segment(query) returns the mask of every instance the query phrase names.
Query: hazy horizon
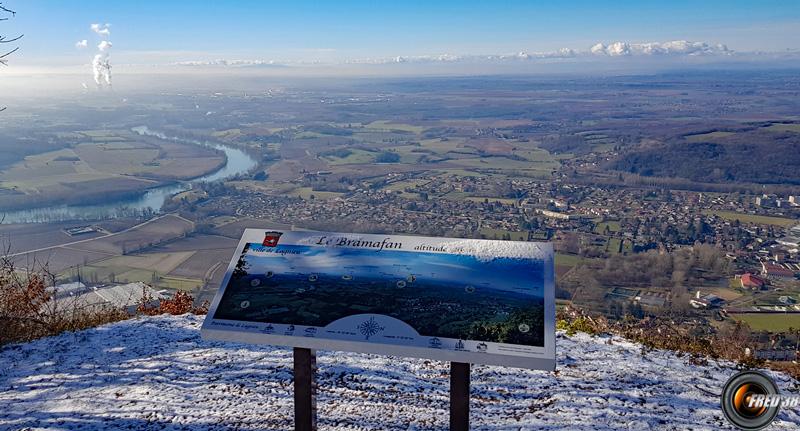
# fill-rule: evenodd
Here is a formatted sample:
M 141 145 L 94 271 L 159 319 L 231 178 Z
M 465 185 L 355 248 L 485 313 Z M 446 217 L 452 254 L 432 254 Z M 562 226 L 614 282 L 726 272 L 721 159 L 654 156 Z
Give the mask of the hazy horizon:
M 261 2 L 237 3 L 237 7 L 183 2 L 160 3 L 148 0 L 133 4 L 90 1 L 75 5 L 46 0 L 3 3 L 18 13 L 0 25 L 0 34 L 10 37 L 24 34 L 3 75 L 0 91 L 14 95 L 112 86 L 117 89 L 152 89 L 159 92 L 169 76 L 179 89 L 185 82 L 245 78 L 302 78 L 519 75 L 575 74 L 588 75 L 654 73 L 676 70 L 800 68 L 800 8 L 788 2 L 675 2 L 660 4 L 573 2 L 569 7 L 537 2 L 508 2 L 490 4 L 474 2 L 407 3 L 396 5 L 378 5 L 357 1 L 332 4 Z

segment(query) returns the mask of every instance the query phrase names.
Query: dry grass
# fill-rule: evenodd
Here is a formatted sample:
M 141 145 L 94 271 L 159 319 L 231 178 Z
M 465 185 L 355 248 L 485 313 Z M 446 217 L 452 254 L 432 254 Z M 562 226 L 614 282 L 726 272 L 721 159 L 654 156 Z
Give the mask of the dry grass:
M 676 323 L 681 321 L 680 316 L 672 316 L 668 315 L 638 319 L 629 316 L 620 321 L 610 321 L 602 316 L 593 316 L 570 306 L 558 311 L 557 327 L 571 334 L 579 331 L 594 334 L 614 334 L 639 343 L 648 349 L 663 349 L 675 351 L 682 355 L 689 355 L 692 362 L 705 363 L 709 359 L 723 359 L 733 361 L 744 367 L 762 367 L 769 364 L 746 354 L 746 350 L 751 344 L 751 330 L 746 324 L 737 324 L 735 327 L 714 333 L 709 333 L 697 327 Z M 800 375 L 794 374 L 796 378 Z

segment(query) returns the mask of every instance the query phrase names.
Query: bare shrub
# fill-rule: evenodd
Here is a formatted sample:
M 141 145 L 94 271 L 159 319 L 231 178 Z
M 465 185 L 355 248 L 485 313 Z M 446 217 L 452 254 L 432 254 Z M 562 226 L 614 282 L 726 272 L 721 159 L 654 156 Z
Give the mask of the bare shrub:
M 577 308 L 567 307 L 558 311 L 557 328 L 563 330 L 569 335 L 579 332 L 594 334 L 613 334 L 641 344 L 648 349 L 665 349 L 688 355 L 693 363 L 702 363 L 709 359 L 722 359 L 729 360 L 748 368 L 765 366 L 765 361 L 757 359 L 746 353 L 751 341 L 750 328 L 745 324 L 739 323 L 730 329 L 719 332 L 709 332 L 680 322 L 678 316 L 665 315 L 656 317 L 648 317 L 641 319 L 630 316 L 618 321 L 612 321 L 601 315 L 593 316 Z
M 145 287 L 142 300 L 137 303 L 136 313 L 132 314 L 125 308 L 116 306 L 99 304 L 90 304 L 85 301 L 81 292 L 65 292 L 56 285 L 56 276 L 48 269 L 47 265 L 34 262 L 25 269 L 17 268 L 12 259 L 8 257 L 10 248 L 6 248 L 5 252 L 0 258 L 0 346 L 10 343 L 24 342 L 69 331 L 76 331 L 130 318 L 136 315 L 148 315 L 169 314 L 178 315 L 187 313 L 206 314 L 209 306 L 207 301 L 197 306 L 194 305 L 195 299 L 187 292 L 178 292 L 171 298 L 156 301 L 150 293 L 152 291 Z
M 54 276 L 43 266 L 36 270 L 18 270 L 9 258 L 3 256 L 0 260 L 0 345 L 16 342 L 23 342 L 68 331 L 74 331 L 124 319 L 129 317 L 127 312 L 118 308 L 96 306 L 86 307 L 76 300 L 58 300 Z

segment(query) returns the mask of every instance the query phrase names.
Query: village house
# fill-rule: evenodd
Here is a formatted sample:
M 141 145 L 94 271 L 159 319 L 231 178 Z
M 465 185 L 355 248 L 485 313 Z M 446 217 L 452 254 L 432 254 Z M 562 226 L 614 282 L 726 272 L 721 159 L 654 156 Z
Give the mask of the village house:
M 784 281 L 793 280 L 795 277 L 794 272 L 782 266 L 775 263 L 762 262 L 762 274 L 760 274 L 770 280 L 780 281 Z
M 762 278 L 757 275 L 749 273 L 744 273 L 740 278 L 741 287 L 745 289 L 761 290 L 766 287 L 766 280 Z
M 699 291 L 695 294 L 695 298 L 690 299 L 689 304 L 693 307 L 697 309 L 704 309 L 719 308 L 725 305 L 725 300 L 716 295 L 712 294 L 708 294 L 704 295 Z

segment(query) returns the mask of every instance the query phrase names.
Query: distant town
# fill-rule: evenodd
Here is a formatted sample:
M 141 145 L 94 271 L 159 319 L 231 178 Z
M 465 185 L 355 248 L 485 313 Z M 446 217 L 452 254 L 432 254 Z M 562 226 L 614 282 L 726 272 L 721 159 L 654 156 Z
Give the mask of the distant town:
M 0 208 L 6 215 L 0 231 L 9 258 L 21 269 L 44 264 L 59 282 L 95 301 L 102 297 L 121 307 L 133 300 L 190 291 L 198 301 L 209 300 L 218 288 L 243 228 L 294 229 L 554 242 L 556 252 L 556 294 L 559 307 L 575 307 L 613 319 L 665 316 L 702 334 L 747 328 L 754 353 L 765 358 L 795 358 L 800 334 L 800 125 L 796 121 L 795 76 L 777 71 L 768 73 L 672 75 L 641 77 L 634 92 L 625 78 L 552 81 L 469 78 L 451 80 L 448 88 L 424 79 L 379 83 L 367 88 L 355 81 L 329 92 L 288 87 L 241 93 L 208 92 L 144 95 L 114 115 L 113 127 L 95 120 L 95 101 L 53 106 L 44 130 L 23 111 L 8 117 L 5 140 L 10 151 L 0 154 Z M 707 89 L 708 78 L 716 82 L 714 92 Z M 758 119 L 746 107 L 757 105 Z M 590 111 L 582 99 L 595 100 Z M 79 118 L 83 127 L 69 126 Z

